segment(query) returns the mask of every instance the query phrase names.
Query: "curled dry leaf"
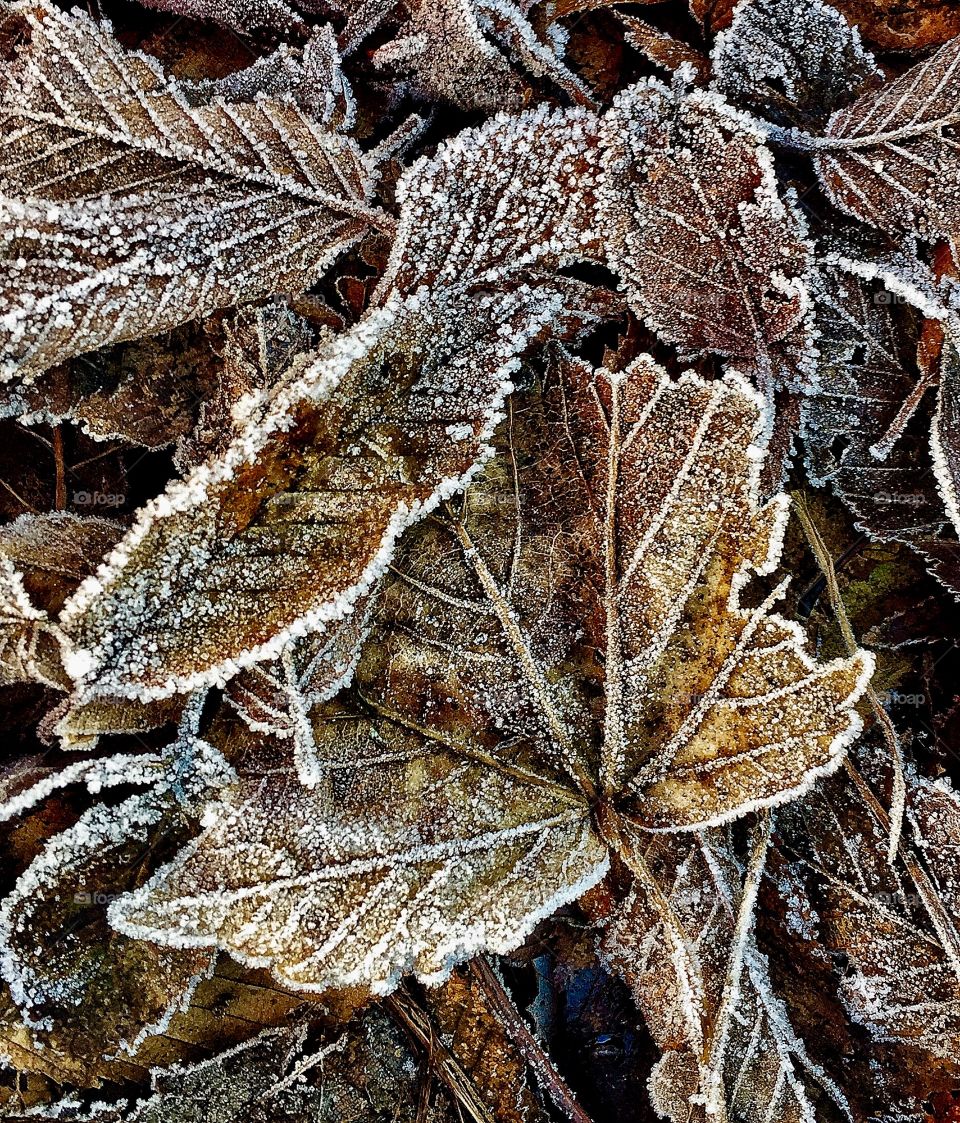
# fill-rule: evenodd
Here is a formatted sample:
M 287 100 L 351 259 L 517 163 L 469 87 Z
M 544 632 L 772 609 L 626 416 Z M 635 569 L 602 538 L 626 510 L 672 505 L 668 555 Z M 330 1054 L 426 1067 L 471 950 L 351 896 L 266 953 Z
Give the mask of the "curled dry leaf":
M 121 1048 L 132 1052 L 146 1035 L 162 1030 L 176 1009 L 188 1000 L 200 977 L 212 968 L 214 958 L 205 950 L 181 952 L 125 938 L 106 924 L 107 906 L 123 891 L 138 885 L 156 847 L 169 847 L 187 834 L 187 811 L 232 775 L 221 755 L 195 735 L 196 710 L 191 710 L 176 739 L 160 757 L 150 754 L 126 755 L 69 765 L 55 778 L 46 778 L 12 796 L 0 811 L 0 817 L 21 813 L 57 787 L 82 781 L 93 793 L 120 785 L 147 786 L 146 790 L 114 804 L 95 804 L 72 826 L 50 840 L 20 877 L 0 908 L 0 970 L 27 1025 L 43 1034 L 53 1052 L 99 1055 Z
M 316 354 L 298 357 L 279 387 L 222 456 L 202 465 L 147 506 L 105 566 L 70 602 L 63 617 L 79 648 L 71 667 L 90 692 L 155 697 L 225 678 L 245 664 L 275 656 L 288 638 L 347 615 L 383 570 L 399 533 L 466 482 L 484 451 L 523 351 L 535 340 L 610 311 L 611 300 L 549 271 L 592 252 L 589 218 L 593 177 L 583 151 L 592 142 L 594 120 L 583 111 L 538 111 L 463 135 L 406 173 L 398 192 L 402 207 L 398 236 L 374 306 L 356 326 L 326 340 Z
M 415 90 L 423 96 L 451 102 L 458 107 L 492 112 L 521 109 L 529 101 L 531 78 L 542 78 L 565 92 L 576 103 L 591 105 L 593 100 L 585 84 L 561 61 L 564 42 L 562 31 L 555 27 L 541 40 L 525 13 L 525 7 L 510 0 L 409 0 L 410 13 L 398 36 L 374 52 L 374 63 L 410 73 Z
M 251 66 L 220 79 L 197 83 L 194 88 L 204 101 L 219 96 L 230 102 L 249 103 L 261 96 L 272 98 L 291 98 L 304 113 L 322 126 L 340 131 L 349 131 L 356 121 L 356 106 L 350 85 L 343 72 L 342 61 L 336 37 L 330 25 L 326 24 L 312 30 L 310 37 L 301 48 L 293 50 L 283 44 L 272 54 L 256 60 Z
M 447 505 L 409 536 L 383 591 L 351 689 L 311 713 L 318 779 L 306 788 L 294 772 L 245 761 L 239 783 L 205 809 L 206 831 L 144 886 L 113 903 L 110 922 L 127 935 L 180 947 L 221 946 L 247 964 L 267 965 L 286 983 L 309 991 L 356 984 L 387 992 L 406 971 L 433 982 L 478 950 L 511 951 L 540 919 L 595 884 L 608 868 L 610 850 L 623 855 L 623 825 L 667 832 L 704 827 L 793 797 L 835 766 L 860 725 L 854 707 L 872 668 L 867 654 L 818 666 L 804 653 L 800 631 L 770 610 L 780 589 L 754 607 L 740 607 L 739 593 L 750 571 L 768 572 L 777 561 L 785 516 L 784 497 L 758 505 L 763 408 L 742 380 L 672 382 L 647 356 L 618 375 L 562 360 L 548 390 L 533 394 L 498 432 L 499 452 L 462 500 Z
M 195 106 L 150 56 L 124 51 L 111 36 L 109 25 L 26 2 L 21 7 L 31 35 L 4 76 L 1 111 L 9 134 L 0 163 L 0 234 L 4 264 L 3 377 L 29 376 L 70 356 L 116 341 L 157 332 L 224 307 L 277 292 L 308 288 L 342 249 L 356 241 L 372 222 L 386 221 L 368 203 L 371 177 L 357 144 L 304 115 L 290 100 L 222 101 Z
M 142 1037 L 161 1028 L 177 1007 L 187 1001 L 201 975 L 212 967 L 212 957 L 204 949 L 183 952 L 129 939 L 110 930 L 105 921 L 106 904 L 131 883 L 123 868 L 133 872 L 149 851 L 151 832 L 158 831 L 171 810 L 168 800 L 150 792 L 132 796 L 115 807 L 97 806 L 83 815 L 75 826 L 55 837 L 21 877 L 0 911 L 0 940 L 3 977 L 28 1025 L 50 1034 L 49 1045 L 56 1052 L 89 1054 L 123 1046 L 132 1050 Z
M 778 194 L 771 155 L 756 128 L 733 112 L 716 94 L 674 92 L 651 80 L 619 94 L 601 126 L 605 180 L 598 199 L 608 252 L 633 308 L 662 339 L 676 344 L 683 355 L 711 352 L 730 358 L 743 373 L 755 374 L 764 386 L 805 385 L 811 376 L 812 342 L 811 300 L 806 283 L 812 260 L 803 220 Z
M 55 620 L 67 597 L 95 568 L 99 560 L 123 533 L 119 523 L 95 517 L 82 518 L 68 513 L 52 513 L 44 515 L 24 515 L 0 529 L 0 574 L 2 578 L 2 624 L 0 628 L 0 682 L 39 682 L 62 690 L 70 684 L 62 663 L 69 646 Z

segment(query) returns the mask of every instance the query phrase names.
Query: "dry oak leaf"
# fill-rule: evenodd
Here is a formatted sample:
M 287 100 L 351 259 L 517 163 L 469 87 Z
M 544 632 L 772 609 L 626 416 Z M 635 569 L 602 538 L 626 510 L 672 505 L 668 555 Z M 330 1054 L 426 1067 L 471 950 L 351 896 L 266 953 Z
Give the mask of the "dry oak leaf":
M 876 90 L 861 95 L 851 106 L 832 115 L 823 138 L 807 138 L 821 180 L 833 203 L 857 218 L 894 234 L 914 234 L 926 239 L 955 238 L 960 234 L 960 141 L 956 132 L 960 117 L 960 37 L 943 45 L 932 56 Z
M 599 211 L 611 264 L 620 277 L 632 309 L 665 341 L 675 343 L 684 357 L 710 352 L 729 358 L 741 373 L 755 376 L 763 386 L 807 385 L 813 375 L 813 327 L 807 279 L 813 256 L 799 212 L 779 198 L 772 157 L 755 125 L 733 111 L 716 92 L 675 93 L 653 79 L 621 92 L 602 121 L 601 140 L 605 178 L 599 194 Z
M 818 666 L 805 654 L 800 629 L 770 611 L 783 586 L 753 607 L 740 607 L 739 595 L 750 571 L 768 572 L 777 562 L 786 515 L 785 496 L 760 507 L 758 499 L 764 409 L 756 393 L 737 377 L 708 384 L 688 375 L 676 383 L 646 355 L 618 375 L 563 359 L 547 392 L 534 392 L 498 431 L 498 451 L 466 494 L 407 535 L 378 607 L 352 686 L 310 716 L 320 779 L 306 788 L 292 769 L 242 769 L 239 783 L 205 808 L 206 831 L 141 888 L 113 902 L 110 920 L 122 933 L 174 946 L 221 946 L 244 963 L 269 966 L 284 983 L 310 991 L 360 984 L 388 992 L 407 971 L 433 983 L 479 950 L 509 953 L 541 919 L 597 883 L 608 867 L 610 848 L 621 854 L 624 825 L 658 831 L 692 830 L 793 798 L 838 764 L 861 724 L 854 707 L 873 666 L 869 654 Z
M 657 1113 L 675 1123 L 691 1123 L 719 1116 L 733 1123 L 771 1119 L 781 1123 L 814 1123 L 819 1118 L 818 1101 L 825 1094 L 849 1115 L 844 1097 L 831 1079 L 811 1058 L 791 1026 L 787 1011 L 771 985 L 766 958 L 757 947 L 751 927 L 758 880 L 762 871 L 766 838 L 756 839 L 752 863 L 744 871 L 722 831 L 707 831 L 659 838 L 651 845 L 641 847 L 654 893 L 633 892 L 619 910 L 603 939 L 603 954 L 626 979 L 663 1054 L 647 1084 Z
M 341 250 L 358 240 L 371 223 L 391 224 L 368 203 L 372 176 L 356 143 L 306 116 L 289 97 L 240 103 L 217 98 L 197 107 L 150 56 L 125 51 L 110 35 L 110 24 L 26 2 L 21 7 L 32 34 L 4 75 L 0 113 L 7 135 L 0 163 L 0 252 L 4 261 L 1 376 L 31 375 L 70 356 L 119 340 L 155 333 L 218 309 L 278 292 L 308 288 Z
M 88 691 L 155 697 L 226 679 L 243 666 L 278 655 L 287 640 L 347 615 L 384 570 L 400 532 L 465 483 L 484 454 L 523 351 L 537 340 L 610 312 L 611 298 L 556 273 L 560 266 L 597 252 L 589 228 L 595 119 L 582 110 L 555 112 L 540 109 L 516 118 L 503 117 L 454 139 L 406 172 L 398 188 L 401 211 L 396 242 L 372 307 L 360 322 L 296 361 L 222 456 L 210 459 L 145 506 L 115 552 L 66 607 L 62 620 L 79 645 L 70 669 Z

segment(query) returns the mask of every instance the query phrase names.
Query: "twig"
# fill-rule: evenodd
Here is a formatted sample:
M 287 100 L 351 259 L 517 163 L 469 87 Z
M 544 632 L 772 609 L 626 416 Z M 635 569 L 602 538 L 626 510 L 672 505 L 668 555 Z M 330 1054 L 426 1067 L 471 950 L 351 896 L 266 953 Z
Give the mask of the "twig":
M 480 987 L 506 1032 L 530 1067 L 555 1106 L 564 1113 L 570 1123 L 591 1123 L 590 1117 L 577 1102 L 572 1092 L 555 1066 L 520 1014 L 499 978 L 487 960 L 482 956 L 470 961 L 469 971 Z
M 444 1044 L 437 1034 L 428 1013 L 405 991 L 399 990 L 385 1000 L 384 1006 L 404 1028 L 416 1046 L 424 1050 L 430 1058 L 434 1072 L 446 1087 L 466 1116 L 473 1123 L 495 1123 L 493 1116 L 482 1100 L 474 1083 L 455 1056 Z
M 66 473 L 64 455 L 62 430 L 59 425 L 52 429 L 52 446 L 55 464 L 55 491 L 54 506 L 56 511 L 62 511 L 66 509 L 67 496 L 66 491 Z
M 895 727 L 872 686 L 868 684 L 865 693 L 889 747 L 893 771 L 893 786 L 889 819 L 888 861 L 891 865 L 897 856 L 902 830 L 906 799 L 906 786 L 900 742 Z M 841 596 L 833 560 L 818 530 L 812 520 L 803 495 L 795 492 L 792 497 L 794 509 L 819 566 L 825 577 L 828 597 L 849 654 L 854 655 L 859 647 L 850 624 Z

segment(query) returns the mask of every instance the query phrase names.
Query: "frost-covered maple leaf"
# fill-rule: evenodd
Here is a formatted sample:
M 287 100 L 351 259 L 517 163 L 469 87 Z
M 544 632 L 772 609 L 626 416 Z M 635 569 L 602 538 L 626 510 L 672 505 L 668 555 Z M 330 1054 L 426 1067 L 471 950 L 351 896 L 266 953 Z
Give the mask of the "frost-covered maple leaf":
M 289 96 L 242 101 L 214 97 L 199 106 L 146 54 L 126 52 L 111 35 L 109 25 L 28 2 L 17 6 L 30 36 L 4 74 L 0 112 L 8 136 L 0 160 L 0 253 L 3 261 L 2 378 L 33 374 L 70 356 L 117 340 L 152 334 L 220 308 L 278 292 L 305 289 L 373 223 L 390 223 L 370 202 L 371 173 L 357 144 L 304 113 Z
M 688 374 L 675 383 L 645 355 L 617 374 L 562 357 L 542 390 L 532 391 L 497 432 L 498 452 L 463 497 L 444 506 L 409 535 L 374 610 L 372 629 L 350 688 L 310 712 L 312 771 L 294 768 L 290 753 L 246 751 L 237 760 L 239 779 L 205 806 L 205 831 L 143 886 L 113 903 L 109 919 L 125 935 L 179 948 L 223 947 L 244 963 L 269 967 L 285 984 L 310 991 L 357 985 L 389 992 L 405 972 L 436 983 L 458 962 L 483 950 L 510 952 L 537 922 L 602 879 L 613 857 L 635 873 L 638 894 L 651 891 L 644 854 L 651 833 L 694 839 L 702 829 L 796 797 L 837 766 L 861 724 L 854 708 L 873 666 L 867 654 L 818 665 L 807 655 L 799 629 L 772 610 L 782 588 L 745 600 L 747 578 L 776 566 L 786 514 L 785 497 L 758 502 L 765 410 L 755 392 L 736 376 L 708 384 Z M 787 1043 L 780 1065 L 786 1071 L 794 1044 Z

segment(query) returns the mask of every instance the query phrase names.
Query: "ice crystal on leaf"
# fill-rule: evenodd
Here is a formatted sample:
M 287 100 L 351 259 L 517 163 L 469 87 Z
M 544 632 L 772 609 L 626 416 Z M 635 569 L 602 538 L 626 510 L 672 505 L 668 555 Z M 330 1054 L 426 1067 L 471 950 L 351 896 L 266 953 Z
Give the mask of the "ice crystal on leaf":
M 659 901 L 638 890 L 627 900 L 604 939 L 604 953 L 628 980 L 664 1053 L 649 1081 L 653 1103 L 660 1115 L 676 1123 L 726 1112 L 733 1119 L 775 1119 L 784 1123 L 814 1123 L 818 1099 L 826 1095 L 844 1111 L 848 1106 L 831 1079 L 813 1061 L 792 1029 L 784 1005 L 773 991 L 764 955 L 758 950 L 752 932 L 752 910 L 768 841 L 763 830 L 757 839 L 751 868 L 743 871 L 720 830 L 695 835 L 667 836 L 645 851 L 645 861 Z M 664 952 L 669 956 L 670 967 L 664 971 Z
M 179 947 L 221 946 L 246 963 L 269 966 L 285 982 L 308 990 L 362 984 L 389 991 L 405 971 L 434 982 L 478 950 L 511 951 L 539 919 L 592 886 L 606 872 L 609 852 L 630 856 L 625 827 L 664 831 L 694 830 L 794 797 L 838 764 L 860 721 L 853 708 L 873 665 L 866 654 L 818 666 L 805 654 L 799 630 L 770 610 L 781 588 L 752 608 L 739 606 L 740 591 L 749 571 L 768 572 L 778 559 L 785 498 L 758 505 L 763 411 L 754 393 L 736 378 L 708 385 L 689 375 L 675 384 L 646 356 L 618 374 L 563 360 L 549 386 L 498 430 L 500 452 L 468 492 L 410 535 L 387 582 L 351 688 L 311 714 L 318 782 L 304 788 L 296 775 L 249 766 L 238 785 L 205 809 L 206 831 L 144 886 L 113 903 L 110 920 L 122 933 Z
M 529 83 L 524 74 L 545 78 L 549 84 L 564 91 L 575 103 L 593 104 L 587 85 L 562 62 L 562 40 L 539 37 L 528 19 L 524 5 L 507 0 L 409 0 L 410 16 L 402 25 L 402 33 L 375 52 L 374 61 L 381 66 L 411 73 L 414 87 L 424 96 L 446 100 L 460 107 L 495 112 L 506 108 L 519 109 L 525 104 Z
M 935 1058 L 955 1058 L 960 1034 L 960 952 L 954 920 L 958 909 L 957 852 L 960 841 L 960 799 L 947 781 L 933 781 L 909 774 L 906 824 L 911 847 L 902 861 L 890 866 L 876 843 L 884 828 L 874 810 L 855 788 L 834 782 L 786 816 L 786 839 L 796 855 L 795 864 L 811 889 L 820 888 L 819 938 L 825 946 L 848 957 L 851 968 L 842 981 L 841 994 L 850 1013 L 881 1039 L 917 1047 Z
M 757 376 L 765 386 L 804 385 L 809 381 L 813 330 L 807 276 L 813 260 L 803 221 L 793 207 L 779 198 L 771 155 L 759 132 L 715 95 L 671 90 L 651 80 L 621 93 L 603 120 L 604 185 L 600 194 L 600 213 L 611 263 L 621 277 L 631 305 L 662 339 L 674 343 L 687 355 L 709 351 L 730 358 L 737 369 Z
M 370 173 L 357 144 L 307 116 L 288 98 L 229 101 L 218 98 L 196 107 L 150 56 L 123 51 L 103 23 L 26 3 L 21 9 L 31 35 L 3 78 L 2 113 L 8 135 L 0 163 L 0 241 L 4 263 L 3 376 L 30 375 L 67 357 L 121 339 L 156 333 L 219 308 L 278 292 L 303 289 L 318 279 L 334 257 L 379 219 L 369 204 Z
M 960 230 L 960 162 L 957 157 L 955 133 L 960 114 L 960 38 L 945 44 L 930 57 L 876 90 L 864 94 L 851 106 L 831 116 L 824 139 L 817 144 L 816 165 L 822 181 L 835 203 L 858 219 L 894 233 L 911 232 L 926 238 L 955 238 Z
M 851 27 L 836 7 L 818 0 L 749 0 L 737 7 L 731 25 L 717 37 L 712 54 L 714 86 L 730 100 L 763 116 L 806 127 L 822 125 L 833 111 L 849 103 L 864 90 L 883 78 L 872 55 L 866 50 L 855 27 Z
M 948 781 L 957 719 L 953 603 L 931 578 L 960 594 L 960 304 L 956 140 L 960 41 L 945 42 L 942 6 L 876 1 L 860 38 L 857 0 L 668 0 L 633 18 L 598 0 L 154 0 L 175 17 L 110 8 L 117 26 L 37 0 L 0 1 L 0 259 L 0 701 L 0 825 L 10 861 L 0 914 L 0 1050 L 21 1071 L 76 1085 L 49 1116 L 93 1121 L 474 1119 L 476 1123 L 619 1118 L 625 1074 L 671 1122 L 730 1123 L 946 1119 L 960 1055 L 959 801 Z M 0 1080 L 0 1114 L 34 1111 L 46 1085 Z M 560 1073 L 569 1055 L 583 1060 L 584 1109 Z M 512 1003 L 536 978 L 535 1031 Z M 585 1014 L 594 988 L 628 1012 Z M 872 748 L 847 753 L 865 723 Z M 799 518 L 788 532 L 788 478 Z
M 555 273 L 559 266 L 597 252 L 589 227 L 591 116 L 576 110 L 550 114 L 540 110 L 466 134 L 407 172 L 398 189 L 401 211 L 398 235 L 374 304 L 360 322 L 294 362 L 278 389 L 222 455 L 205 463 L 149 505 L 95 579 L 87 583 L 65 609 L 64 621 L 79 647 L 72 669 L 95 692 L 161 695 L 227 676 L 242 665 L 277 654 L 288 636 L 347 615 L 383 569 L 399 532 L 463 484 L 483 453 L 522 353 L 534 340 L 609 311 L 611 299 Z
M 951 407 L 955 390 L 956 345 L 948 337 L 939 344 L 942 362 L 938 360 L 940 406 L 930 418 L 932 372 L 922 370 L 916 361 L 920 324 L 914 304 L 951 320 L 953 313 L 939 302 L 942 294 L 906 282 L 898 272 L 842 259 L 821 269 L 817 311 L 821 363 L 818 389 L 802 401 L 801 424 L 811 479 L 829 485 L 855 516 L 860 527 L 877 540 L 906 542 L 930 562 L 931 569 L 947 586 L 957 590 L 960 576 L 953 538 L 943 532 L 952 523 L 948 501 L 960 427 Z M 901 303 L 891 303 L 897 289 L 906 294 Z M 883 285 L 857 274 L 881 276 Z

